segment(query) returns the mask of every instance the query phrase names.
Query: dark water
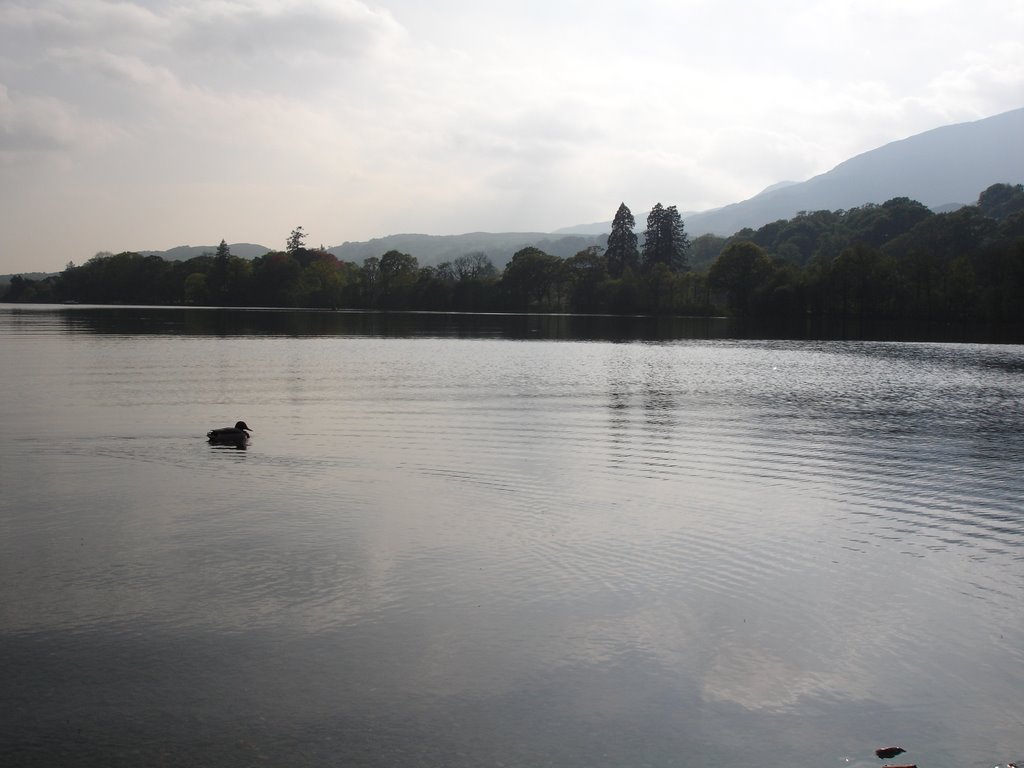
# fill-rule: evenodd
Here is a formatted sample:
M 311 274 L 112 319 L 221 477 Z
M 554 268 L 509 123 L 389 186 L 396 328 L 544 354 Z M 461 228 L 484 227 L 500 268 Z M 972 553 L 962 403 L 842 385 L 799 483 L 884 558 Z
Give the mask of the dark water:
M 909 750 L 900 761 L 927 766 L 993 766 L 1024 758 L 1024 346 L 734 340 L 721 322 L 699 321 L 664 332 L 641 321 L 469 318 L 163 310 L 5 309 L 0 319 L 0 766 L 560 766 L 881 765 L 872 750 L 896 742 Z M 202 434 L 241 418 L 256 430 L 247 451 L 209 447 Z

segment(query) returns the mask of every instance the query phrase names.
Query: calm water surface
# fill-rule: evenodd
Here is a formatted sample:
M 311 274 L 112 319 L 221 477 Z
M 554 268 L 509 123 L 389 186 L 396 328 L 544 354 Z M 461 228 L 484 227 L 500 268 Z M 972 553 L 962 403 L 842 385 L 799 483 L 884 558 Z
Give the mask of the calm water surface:
M 1004 765 L 1024 754 L 1024 346 L 728 340 L 706 323 L 669 340 L 645 341 L 646 332 L 549 333 L 521 318 L 408 318 L 156 310 L 0 309 L 0 764 L 7 766 L 880 766 L 873 749 L 899 743 L 921 768 Z M 203 433 L 241 418 L 255 429 L 247 451 L 210 447 Z

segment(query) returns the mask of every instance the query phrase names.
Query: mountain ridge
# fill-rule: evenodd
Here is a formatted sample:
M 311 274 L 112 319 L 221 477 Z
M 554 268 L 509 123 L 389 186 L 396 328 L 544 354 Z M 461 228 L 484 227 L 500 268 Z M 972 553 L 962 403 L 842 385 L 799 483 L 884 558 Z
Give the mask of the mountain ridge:
M 996 183 L 1020 183 L 1024 176 L 1024 107 L 978 120 L 942 126 L 888 143 L 845 160 L 829 170 L 802 182 L 782 181 L 771 185 L 749 199 L 708 210 L 682 214 L 686 231 L 692 237 L 708 234 L 730 236 L 747 227 L 755 229 L 777 220 L 791 218 L 803 210 L 844 210 L 871 203 L 880 204 L 895 197 L 910 197 L 937 212 L 949 211 L 974 202 L 981 191 Z M 610 232 L 611 221 L 564 228 L 556 231 L 595 234 Z M 638 226 L 645 217 L 637 216 Z
M 706 234 L 729 236 L 745 228 L 755 229 L 773 221 L 791 218 L 803 210 L 843 210 L 872 203 L 879 204 L 896 197 L 909 197 L 939 212 L 975 202 L 979 193 L 995 183 L 1021 183 L 1024 174 L 1024 107 L 983 119 L 937 127 L 878 147 L 845 160 L 830 170 L 802 182 L 783 181 L 772 184 L 751 198 L 706 211 L 682 213 L 685 228 L 691 238 Z M 363 241 L 347 241 L 326 249 L 340 259 L 358 262 L 396 249 L 414 255 L 422 265 L 435 265 L 472 252 L 485 252 L 497 266 L 505 263 L 518 249 L 532 246 L 564 259 L 591 245 L 605 245 L 611 221 L 565 227 L 551 232 L 476 232 L 448 235 L 394 234 Z M 143 251 L 139 253 L 177 260 L 214 252 L 217 246 L 180 246 L 164 251 Z M 273 250 L 260 245 L 235 243 L 229 247 L 234 255 L 252 258 Z M 638 228 L 642 231 L 643 219 L 638 218 Z
M 996 183 L 1019 183 L 1024 177 L 1024 107 L 984 119 L 938 127 L 859 154 L 806 181 L 783 186 L 775 185 L 749 199 L 693 215 L 684 222 L 691 237 L 707 233 L 728 236 L 746 227 L 755 228 L 779 219 L 791 218 L 802 210 L 841 210 L 873 203 L 879 204 L 895 197 L 909 197 L 933 209 L 972 203 L 981 191 Z
M 164 251 L 156 250 L 148 250 L 136 251 L 141 255 L 146 256 L 157 255 L 167 260 L 182 261 L 201 256 L 205 254 L 214 255 L 219 245 L 203 246 L 180 245 Z M 249 243 L 235 243 L 227 245 L 233 255 L 244 258 L 253 258 L 263 255 L 272 249 L 266 247 L 262 245 Z
M 342 260 L 358 262 L 370 257 L 378 257 L 390 250 L 397 250 L 409 253 L 417 258 L 421 265 L 437 264 L 476 252 L 484 252 L 497 265 L 503 265 L 519 250 L 526 247 L 535 247 L 560 258 L 567 258 L 592 245 L 603 245 L 607 238 L 600 235 L 528 232 L 496 233 L 475 232 L 453 235 L 419 235 L 407 233 L 391 235 L 366 241 L 348 242 L 326 249 Z

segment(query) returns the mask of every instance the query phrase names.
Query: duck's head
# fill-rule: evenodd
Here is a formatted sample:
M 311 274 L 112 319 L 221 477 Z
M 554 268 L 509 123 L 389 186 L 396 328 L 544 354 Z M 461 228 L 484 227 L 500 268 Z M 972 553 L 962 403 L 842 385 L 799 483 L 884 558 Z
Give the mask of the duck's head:
M 240 421 L 235 424 L 235 430 L 254 431 L 248 427 L 244 421 Z

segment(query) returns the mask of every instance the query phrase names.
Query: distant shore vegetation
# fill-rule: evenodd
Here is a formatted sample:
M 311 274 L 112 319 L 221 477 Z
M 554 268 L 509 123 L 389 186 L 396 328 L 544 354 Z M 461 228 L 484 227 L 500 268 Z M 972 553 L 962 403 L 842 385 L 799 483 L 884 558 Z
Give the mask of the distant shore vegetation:
M 565 259 L 532 247 L 523 248 L 501 269 L 484 252 L 473 252 L 434 266 L 420 266 L 415 255 L 392 250 L 358 264 L 340 260 L 322 248 L 308 247 L 302 226 L 291 231 L 284 248 L 250 260 L 234 256 L 223 240 L 215 252 L 180 262 L 136 253 L 99 254 L 78 267 L 70 263 L 62 273 L 37 280 L 14 275 L 0 299 L 9 302 L 226 306 L 482 312 L 543 312 L 761 317 L 853 317 L 876 320 L 931 320 L 1024 323 L 1024 185 L 994 184 L 981 193 L 976 204 L 939 214 L 906 197 L 839 211 L 808 211 L 727 237 L 704 235 L 690 240 L 676 206 L 654 206 L 641 233 L 628 206 L 618 207 L 605 245 L 589 247 Z

